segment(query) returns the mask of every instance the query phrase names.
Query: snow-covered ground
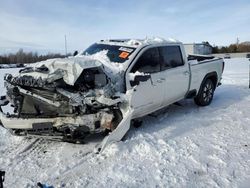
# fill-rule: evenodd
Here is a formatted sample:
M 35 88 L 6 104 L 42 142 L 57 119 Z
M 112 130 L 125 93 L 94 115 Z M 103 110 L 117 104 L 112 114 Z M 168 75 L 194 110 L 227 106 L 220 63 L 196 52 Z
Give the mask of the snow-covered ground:
M 11 68 L 24 67 L 24 64 L 0 64 L 0 69 L 7 69 Z
M 248 89 L 249 69 L 249 59 L 228 59 L 226 63 L 223 78 L 223 85 L 217 88 L 212 104 L 207 107 L 197 107 L 192 100 L 184 100 L 180 102 L 182 106 L 173 105 L 156 114 L 146 117 L 142 127 L 137 129 L 133 128 L 129 131 L 125 141 L 113 144 L 107 148 L 102 154 L 97 155 L 92 152 L 94 145 L 103 138 L 93 138 L 85 145 L 77 145 L 66 143 L 49 141 L 42 139 L 27 139 L 10 135 L 5 129 L 0 128 L 0 169 L 6 171 L 6 179 L 4 183 L 5 187 L 34 187 L 38 181 L 56 187 L 250 187 L 250 89 Z M 0 92 L 4 92 L 2 78 L 4 73 L 8 71 L 17 71 L 16 69 L 6 70 L 0 70 Z

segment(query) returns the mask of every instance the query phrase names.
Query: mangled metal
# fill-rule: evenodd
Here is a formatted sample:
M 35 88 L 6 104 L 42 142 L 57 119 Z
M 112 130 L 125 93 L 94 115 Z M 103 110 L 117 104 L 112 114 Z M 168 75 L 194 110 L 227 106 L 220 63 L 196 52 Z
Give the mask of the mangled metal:
M 119 80 L 119 72 L 111 77 L 108 75 L 113 71 L 110 65 L 105 67 L 105 63 L 99 61 L 93 58 L 87 56 L 64 59 L 55 59 L 37 63 L 30 67 L 26 68 L 20 70 L 18 75 L 7 74 L 4 78 L 7 91 L 6 97 L 1 100 L 1 107 L 10 102 L 14 112 L 10 114 L 0 113 L 1 123 L 7 128 L 11 129 L 14 134 L 21 135 L 44 135 L 61 137 L 63 140 L 76 142 L 82 139 L 91 133 L 102 132 L 106 130 L 113 131 L 121 121 L 123 117 L 120 107 L 121 103 L 127 103 L 124 99 L 116 95 L 121 87 Z

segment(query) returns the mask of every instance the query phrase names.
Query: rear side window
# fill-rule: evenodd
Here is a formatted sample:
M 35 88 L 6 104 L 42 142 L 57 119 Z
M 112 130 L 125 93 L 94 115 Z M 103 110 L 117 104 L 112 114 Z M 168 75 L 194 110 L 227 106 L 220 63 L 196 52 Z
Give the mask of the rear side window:
M 146 50 L 139 58 L 133 67 L 131 71 L 131 72 L 135 73 L 137 71 L 141 72 L 148 73 L 160 72 L 160 58 L 158 48 L 151 48 L 147 50 Z
M 165 70 L 167 69 L 176 67 L 184 65 L 184 61 L 183 60 L 181 51 L 179 46 L 167 46 L 163 47 L 159 47 L 162 63 L 162 69 Z

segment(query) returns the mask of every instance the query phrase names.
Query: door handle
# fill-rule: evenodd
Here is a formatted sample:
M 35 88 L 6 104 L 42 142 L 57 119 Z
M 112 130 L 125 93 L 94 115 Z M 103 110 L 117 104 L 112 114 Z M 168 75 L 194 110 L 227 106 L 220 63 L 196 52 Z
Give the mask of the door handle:
M 185 75 L 189 75 L 191 73 L 188 71 L 184 71 L 183 74 Z

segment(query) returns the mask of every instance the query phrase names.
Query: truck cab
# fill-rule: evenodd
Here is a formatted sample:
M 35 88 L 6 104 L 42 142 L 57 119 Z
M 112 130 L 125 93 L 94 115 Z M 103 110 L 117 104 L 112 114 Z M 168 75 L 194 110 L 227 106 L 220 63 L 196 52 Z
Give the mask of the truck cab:
M 190 72 L 185 53 L 183 47 L 180 43 L 165 43 L 159 44 L 151 45 L 143 47 L 137 55 L 129 65 L 126 71 L 126 89 L 133 89 L 133 96 L 131 102 L 132 106 L 134 109 L 134 113 L 133 117 L 140 117 L 145 115 L 170 104 L 184 98 L 187 93 L 189 88 L 190 76 Z M 148 80 L 140 82 L 136 87 L 128 78 L 131 74 L 136 74 L 136 72 L 144 73 L 146 77 L 149 76 Z

